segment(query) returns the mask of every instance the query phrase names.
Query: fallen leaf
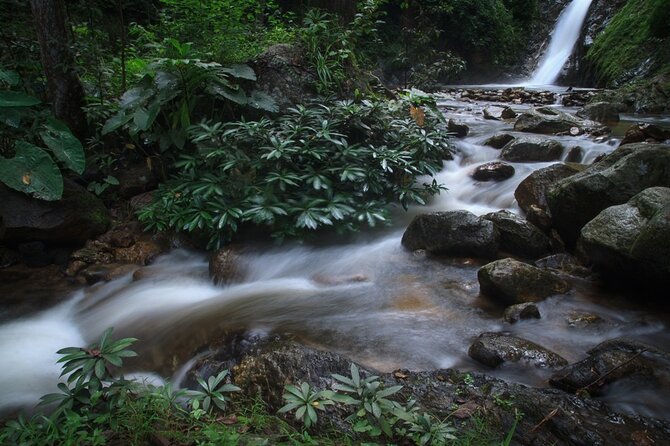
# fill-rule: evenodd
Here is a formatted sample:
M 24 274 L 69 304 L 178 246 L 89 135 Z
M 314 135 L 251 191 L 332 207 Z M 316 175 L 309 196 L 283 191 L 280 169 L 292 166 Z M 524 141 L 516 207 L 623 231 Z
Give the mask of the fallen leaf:
M 27 173 L 22 176 L 22 181 L 25 185 L 29 185 L 31 182 L 31 178 L 29 174 Z

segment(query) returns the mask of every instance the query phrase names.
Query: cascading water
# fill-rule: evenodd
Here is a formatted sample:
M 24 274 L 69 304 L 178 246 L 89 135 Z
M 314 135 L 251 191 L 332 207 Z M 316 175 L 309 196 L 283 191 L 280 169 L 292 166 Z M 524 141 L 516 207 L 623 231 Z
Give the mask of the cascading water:
M 552 33 L 550 43 L 541 61 L 529 82 L 532 85 L 552 85 L 558 77 L 563 67 L 572 53 L 574 46 L 578 39 L 581 31 L 582 25 L 585 19 L 592 0 L 573 0 L 570 4 L 561 14 Z
M 614 295 L 603 298 L 589 284 L 578 284 L 574 293 L 537 303 L 543 318 L 512 325 L 501 322 L 499 309 L 480 296 L 476 273 L 481 264 L 471 259 L 426 258 L 401 248 L 400 239 L 405 222 L 400 221 L 397 230 L 362 243 L 314 248 L 298 246 L 258 250 L 242 254 L 239 267 L 247 273 L 244 282 L 223 287 L 213 285 L 209 279 L 207 261 L 201 253 L 174 251 L 140 272 L 81 290 L 63 305 L 27 319 L 0 324 L 0 355 L 7 363 L 0 370 L 0 411 L 34 403 L 40 395 L 55 391 L 60 369 L 54 352 L 60 348 L 95 342 L 106 328 L 114 325 L 114 337 L 134 336 L 141 340 L 133 347 L 140 355 L 129 368 L 143 378 L 156 373 L 179 384 L 200 348 L 225 333 L 240 330 L 261 335 L 272 333 L 286 334 L 304 344 L 333 351 L 380 371 L 408 368 L 415 370 L 455 367 L 465 370 L 482 369 L 466 355 L 472 339 L 481 333 L 504 330 L 548 347 L 572 362 L 584 358 L 587 350 L 604 340 L 624 336 L 660 345 L 670 345 L 670 335 L 664 318 L 645 313 L 623 303 L 613 310 Z M 447 117 L 466 122 L 472 129 L 468 137 L 457 141 L 458 152 L 438 176 L 438 180 L 449 187 L 427 207 L 412 209 L 411 213 L 444 210 L 466 209 L 479 214 L 505 209 L 515 211 L 514 189 L 529 172 L 551 163 L 513 163 L 517 175 L 503 182 L 476 182 L 469 175 L 478 165 L 498 159 L 499 152 L 481 144 L 489 135 L 500 132 L 515 134 L 508 123 L 483 119 L 480 107 L 453 101 L 438 104 L 450 110 Z M 609 401 L 619 408 L 662 417 L 670 413 L 670 396 L 657 392 L 626 389 Z M 550 370 L 511 365 L 487 373 L 534 385 L 544 385 Z M 585 164 L 614 146 L 581 137 L 558 136 L 564 146 L 579 145 L 585 152 Z M 603 322 L 581 329 L 571 328 L 565 321 L 573 314 L 597 314 Z

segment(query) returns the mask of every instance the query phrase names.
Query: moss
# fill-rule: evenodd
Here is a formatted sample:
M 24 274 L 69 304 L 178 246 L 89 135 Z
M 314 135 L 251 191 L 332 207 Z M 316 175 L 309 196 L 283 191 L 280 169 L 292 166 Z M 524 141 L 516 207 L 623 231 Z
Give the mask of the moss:
M 603 33 L 598 36 L 587 54 L 587 58 L 594 66 L 598 83 L 602 85 L 613 85 L 622 83 L 635 78 L 652 76 L 669 70 L 670 57 L 670 39 L 667 35 L 667 20 L 662 27 L 658 22 L 668 15 L 667 0 L 629 0 L 625 6 L 616 14 Z

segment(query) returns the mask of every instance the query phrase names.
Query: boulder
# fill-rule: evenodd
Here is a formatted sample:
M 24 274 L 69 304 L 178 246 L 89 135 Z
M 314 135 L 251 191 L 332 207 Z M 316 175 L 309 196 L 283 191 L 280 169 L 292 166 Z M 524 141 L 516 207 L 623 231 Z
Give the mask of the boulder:
M 514 176 L 515 170 L 513 166 L 507 163 L 501 162 L 489 162 L 476 167 L 471 176 L 475 181 L 502 181 Z
M 520 207 L 524 212 L 529 213 L 531 206 L 536 205 L 539 209 L 547 211 L 548 207 L 546 195 L 549 188 L 560 180 L 576 174 L 585 168 L 572 164 L 566 164 L 558 163 L 547 167 L 537 170 L 532 173 L 521 182 L 515 191 L 514 195 Z
M 557 372 L 548 380 L 551 386 L 573 393 L 585 391 L 594 396 L 602 394 L 608 384 L 619 381 L 626 380 L 633 383 L 640 382 L 657 387 L 659 391 L 670 393 L 670 354 L 654 347 L 634 340 L 620 338 L 606 341 L 588 351 L 588 357 Z
M 579 163 L 583 160 L 584 156 L 584 150 L 580 147 L 578 146 L 574 146 L 568 150 L 568 154 L 566 157 L 565 161 L 569 163 Z
M 297 46 L 286 44 L 278 44 L 270 47 L 249 63 L 256 73 L 257 79 L 254 88 L 267 94 L 273 98 L 277 104 L 280 111 L 297 104 L 303 103 L 316 96 L 315 86 L 316 82 L 316 77 L 307 60 L 304 50 Z
M 483 333 L 473 342 L 468 351 L 469 356 L 479 362 L 490 367 L 496 367 L 506 362 L 518 362 L 522 361 L 530 365 L 537 367 L 561 367 L 568 364 L 566 360 L 557 354 L 537 344 L 525 339 L 500 333 Z
M 469 257 L 495 258 L 498 248 L 498 234 L 492 222 L 477 216 L 467 211 L 448 211 L 423 214 L 414 218 L 403 235 L 401 244 L 406 248 L 411 250 L 424 249 L 432 253 Z
M 579 242 L 581 251 L 586 254 L 596 269 L 618 277 L 627 277 L 638 280 L 670 283 L 670 187 L 654 187 L 646 189 L 624 204 L 605 209 L 582 228 Z
M 482 218 L 492 221 L 500 235 L 499 240 L 499 249 L 513 255 L 525 258 L 535 259 L 547 255 L 551 252 L 551 240 L 538 228 L 510 211 L 502 210 L 497 212 L 486 214 Z
M 565 281 L 552 273 L 510 258 L 506 258 L 489 263 L 480 268 L 477 274 L 481 293 L 509 305 L 520 303 L 539 301 L 550 296 L 567 293 L 570 289 L 570 285 Z
M 552 140 L 548 140 L 536 138 L 519 138 L 510 142 L 502 148 L 500 158 L 507 161 L 518 162 L 542 162 L 558 160 L 562 157 L 564 147 L 559 142 Z
M 547 194 L 547 200 L 554 225 L 561 237 L 570 248 L 574 246 L 582 228 L 603 210 L 611 206 L 623 204 L 646 188 L 657 186 L 670 187 L 670 145 L 630 144 L 618 148 L 602 160 L 589 166 L 581 172 L 559 181 Z
M 619 107 L 618 105 L 606 102 L 594 102 L 586 105 L 575 114 L 578 116 L 587 119 L 605 124 L 615 123 L 619 122 Z
M 512 119 L 516 118 L 517 114 L 513 109 L 509 107 L 505 107 L 502 111 L 501 114 L 501 118 L 506 120 L 508 119 Z
M 542 258 L 534 262 L 534 265 L 543 269 L 552 269 L 565 274 L 581 277 L 588 277 L 592 272 L 587 268 L 581 265 L 575 257 L 569 254 L 563 253 L 559 253 Z
M 531 302 L 527 302 L 525 303 L 512 305 L 505 309 L 503 316 L 503 320 L 507 322 L 512 324 L 525 319 L 540 319 L 541 315 L 537 306 L 537 305 Z
M 513 119 L 516 117 L 516 113 L 512 109 L 508 107 L 494 106 L 489 107 L 485 107 L 483 110 L 483 114 L 485 119 L 494 120 Z
M 666 130 L 656 125 L 646 123 L 648 124 L 635 124 L 628 128 L 620 144 L 621 145 L 643 142 L 662 143 L 670 139 L 670 130 Z
M 570 119 L 568 115 L 547 107 L 542 107 L 537 109 L 532 113 L 523 113 L 518 116 L 514 125 L 514 131 L 544 134 L 555 134 L 569 132 L 571 128 L 577 126 L 577 120 Z
M 506 145 L 506 144 L 515 139 L 513 135 L 507 134 L 495 134 L 483 142 L 483 145 L 495 148 L 496 149 L 500 149 Z
M 209 262 L 209 274 L 215 284 L 229 284 L 242 281 L 246 275 L 245 270 L 241 262 L 241 249 L 237 246 L 226 246 L 212 253 Z
M 82 187 L 73 182 L 66 180 L 62 199 L 55 201 L 49 201 L 39 200 L 8 188 L 0 183 L 0 219 L 4 228 L 4 235 L 1 241 L 7 245 L 13 246 L 23 242 L 40 241 L 55 245 L 79 246 L 83 245 L 85 241 L 105 232 L 110 223 L 108 211 L 101 201 Z
M 463 137 L 467 136 L 469 132 L 469 128 L 467 125 L 455 122 L 453 119 L 449 119 L 448 124 L 448 131 L 454 134 L 458 137 Z

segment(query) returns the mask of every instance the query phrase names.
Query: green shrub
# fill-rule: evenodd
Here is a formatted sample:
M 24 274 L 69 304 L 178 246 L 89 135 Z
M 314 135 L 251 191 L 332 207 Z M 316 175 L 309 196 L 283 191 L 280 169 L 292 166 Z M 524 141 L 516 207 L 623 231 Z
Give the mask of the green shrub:
M 213 247 L 229 241 L 243 222 L 267 227 L 279 238 L 309 233 L 317 228 L 335 226 L 340 230 L 353 230 L 363 225 L 371 226 L 388 221 L 388 203 L 399 202 L 404 206 L 414 202 L 423 204 L 427 197 L 443 189 L 434 181 L 417 185 L 417 176 L 436 174 L 442 167 L 442 161 L 450 152 L 446 132 L 439 125 L 440 114 L 427 107 L 414 107 L 408 98 L 395 101 L 365 100 L 359 103 L 341 101 L 326 105 L 317 103 L 306 106 L 297 106 L 278 118 L 224 123 L 203 123 L 191 128 L 191 138 L 200 151 L 197 155 L 183 156 L 177 164 L 179 171 L 172 181 L 162 186 L 156 194 L 156 201 L 139 213 L 140 220 L 153 230 L 204 231 Z

